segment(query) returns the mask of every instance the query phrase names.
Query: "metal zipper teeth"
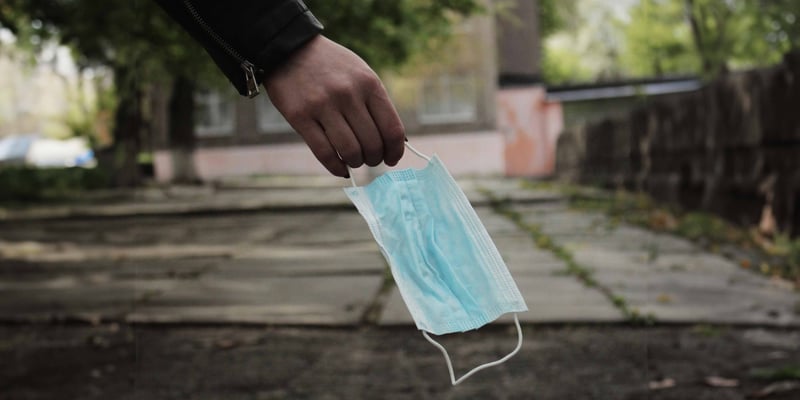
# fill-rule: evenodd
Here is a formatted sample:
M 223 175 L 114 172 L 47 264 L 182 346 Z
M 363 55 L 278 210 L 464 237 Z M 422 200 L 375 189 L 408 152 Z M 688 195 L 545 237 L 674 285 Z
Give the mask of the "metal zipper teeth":
M 238 61 L 245 72 L 245 78 L 248 89 L 248 97 L 254 97 L 259 94 L 259 90 L 257 84 L 254 86 L 250 84 L 255 81 L 254 72 L 254 65 L 246 59 L 224 40 L 210 27 L 200 15 L 190 0 L 184 0 L 183 3 L 195 21 L 221 48 Z

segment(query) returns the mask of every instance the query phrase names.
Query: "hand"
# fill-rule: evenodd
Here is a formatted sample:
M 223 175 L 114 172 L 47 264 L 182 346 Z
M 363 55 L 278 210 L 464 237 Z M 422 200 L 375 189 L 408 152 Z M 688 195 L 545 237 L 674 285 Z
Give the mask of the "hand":
M 403 155 L 405 134 L 403 125 L 382 83 L 374 71 L 358 56 L 344 47 L 320 35 L 295 52 L 283 65 L 266 77 L 264 85 L 273 104 L 305 141 L 314 155 L 332 174 L 342 177 L 349 177 L 346 165 L 356 168 L 364 164 L 375 166 L 383 162 L 391 166 L 395 166 Z

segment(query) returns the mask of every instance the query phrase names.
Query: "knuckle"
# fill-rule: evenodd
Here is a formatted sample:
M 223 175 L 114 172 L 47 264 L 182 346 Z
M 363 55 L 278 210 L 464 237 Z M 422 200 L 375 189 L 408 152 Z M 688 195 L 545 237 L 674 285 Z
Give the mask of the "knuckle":
M 383 86 L 379 78 L 375 74 L 370 71 L 366 71 L 359 76 L 360 84 L 370 92 L 370 93 L 382 90 Z
M 331 85 L 328 90 L 329 95 L 333 98 L 337 100 L 347 100 L 353 96 L 353 85 L 344 82 Z
M 319 94 L 308 97 L 305 103 L 305 106 L 309 113 L 313 113 L 317 112 L 326 106 L 330 101 L 329 95 L 324 94 Z
M 299 121 L 305 118 L 307 113 L 304 109 L 300 108 L 288 108 L 290 109 L 285 109 L 282 113 L 285 119 L 290 122 Z

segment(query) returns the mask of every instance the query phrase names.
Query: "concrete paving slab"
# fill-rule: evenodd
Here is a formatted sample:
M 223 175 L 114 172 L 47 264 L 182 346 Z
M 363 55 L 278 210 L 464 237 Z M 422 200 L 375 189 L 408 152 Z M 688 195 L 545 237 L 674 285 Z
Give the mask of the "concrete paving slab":
M 341 244 L 353 242 L 369 242 L 374 240 L 367 224 L 359 214 L 351 211 L 352 212 L 328 212 L 325 219 L 312 224 L 305 224 L 300 228 L 290 231 L 283 235 L 278 240 L 279 243 L 283 243 L 299 245 L 328 244 Z
M 514 277 L 520 274 L 542 274 L 551 275 L 563 272 L 566 268 L 564 262 L 558 259 L 550 252 L 538 249 L 529 235 L 525 234 L 516 236 L 500 236 L 495 239 L 495 243 L 502 257 Z
M 543 233 L 558 239 L 560 244 L 578 244 L 586 242 L 598 243 L 621 250 L 648 250 L 654 248 L 662 252 L 695 252 L 699 249 L 691 242 L 673 235 L 654 232 L 646 229 L 626 224 L 612 224 L 608 218 L 601 214 L 566 210 L 547 213 L 532 213 L 535 207 L 528 206 L 523 218 L 528 223 L 533 223 L 539 225 Z
M 275 276 L 321 276 L 367 274 L 381 275 L 387 267 L 383 257 L 380 252 L 376 251 L 371 253 L 357 253 L 332 255 L 327 258 L 315 258 L 307 257 L 270 259 L 256 258 L 239 258 L 227 260 L 214 273 L 228 277 L 234 277 L 238 279 L 270 279 Z
M 623 297 L 631 307 L 645 313 L 653 313 L 658 321 L 685 323 L 762 324 L 790 326 L 800 326 L 800 295 L 777 285 L 770 285 L 769 281 L 764 279 L 744 279 L 738 280 L 716 274 L 668 272 L 652 272 L 636 274 L 626 273 L 622 276 L 618 273 L 607 272 L 596 276 L 601 283 L 610 287 L 613 292 Z
M 565 264 L 548 253 L 532 251 L 503 251 L 501 255 L 512 275 L 512 276 L 525 275 L 554 275 L 563 273 L 566 269 Z
M 40 321 L 73 319 L 95 321 L 103 319 L 119 320 L 130 311 L 136 302 L 155 294 L 169 286 L 163 282 L 141 281 L 122 281 L 96 282 L 91 279 L 72 277 L 60 277 L 34 283 L 14 283 L 4 282 L 0 304 L 0 321 Z
M 171 287 L 134 309 L 126 318 L 129 322 L 150 323 L 240 323 L 318 325 L 357 325 L 384 281 L 381 276 L 343 276 L 338 277 L 278 277 L 259 281 L 225 280 L 212 277 L 196 282 L 171 281 Z
M 494 212 L 490 207 L 476 207 L 475 210 L 477 215 L 492 238 L 500 236 L 517 234 L 520 230 L 514 223 L 507 218 Z
M 515 276 L 515 280 L 528 306 L 529 312 L 519 314 L 520 321 L 528 323 L 613 322 L 624 320 L 624 316 L 598 291 L 584 286 L 571 277 L 551 277 L 522 275 L 524 276 Z M 404 303 L 397 287 L 393 289 L 384 307 L 379 321 L 379 325 L 394 325 L 413 324 L 413 320 Z M 513 322 L 513 315 L 506 315 L 498 319 L 499 323 L 509 324 Z
M 540 203 L 559 202 L 564 200 L 564 196 L 560 193 L 556 191 L 538 189 L 524 188 L 522 180 L 510 179 L 473 178 L 475 179 L 459 181 L 460 185 L 467 190 L 489 190 L 495 198 L 502 199 L 507 199 L 519 203 Z

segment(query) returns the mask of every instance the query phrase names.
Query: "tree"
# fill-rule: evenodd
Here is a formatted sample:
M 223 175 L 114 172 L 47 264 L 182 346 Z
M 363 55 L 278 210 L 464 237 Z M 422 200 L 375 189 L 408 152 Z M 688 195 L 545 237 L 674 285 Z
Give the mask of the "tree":
M 641 0 L 631 11 L 631 21 L 625 26 L 626 50 L 623 60 L 627 68 L 636 74 L 651 75 L 692 72 L 710 78 L 723 74 L 730 68 L 755 67 L 778 62 L 785 53 L 800 45 L 800 2 L 793 0 Z
M 670 74 L 693 73 L 697 71 L 699 62 L 695 51 L 692 47 L 691 31 L 685 20 L 686 15 L 683 6 L 679 1 L 671 0 L 642 0 L 630 10 L 630 19 L 628 24 L 624 26 L 625 44 L 622 60 L 624 66 L 632 75 L 647 76 L 661 76 Z
M 199 76 L 210 69 L 207 57 L 202 57 L 202 50 L 172 23 L 152 1 L 129 0 L 5 0 L 0 5 L 0 25 L 9 29 L 19 37 L 21 43 L 42 43 L 44 38 L 53 38 L 73 49 L 78 65 L 83 68 L 102 65 L 108 67 L 113 71 L 117 105 L 113 120 L 113 147 L 101 153 L 100 162 L 112 170 L 115 183 L 120 186 L 133 186 L 140 182 L 138 158 L 143 138 L 148 129 L 144 108 L 149 89 L 156 84 L 168 84 L 169 80 L 160 77 L 185 76 Z
M 543 28 L 544 54 L 542 69 L 546 82 L 556 84 L 597 79 L 612 79 L 622 74 L 619 62 L 621 50 L 621 35 L 617 22 L 619 5 L 603 0 L 575 0 L 566 2 L 548 1 L 541 3 L 542 9 L 540 18 Z
M 29 42 L 40 42 L 45 38 L 54 38 L 73 49 L 81 66 L 102 65 L 112 68 L 118 103 L 114 120 L 114 144 L 112 164 L 118 185 L 129 186 L 139 182 L 136 159 L 141 146 L 141 139 L 148 128 L 143 108 L 152 85 L 172 85 L 171 116 L 170 120 L 171 146 L 189 151 L 195 146 L 190 102 L 195 87 L 222 82 L 220 73 L 213 67 L 208 56 L 150 0 L 0 0 L 0 27 L 5 27 Z M 347 0 L 338 2 L 309 1 L 312 9 L 327 25 L 326 35 L 354 50 L 378 70 L 401 65 L 413 55 L 430 48 L 438 39 L 448 34 L 452 15 L 463 15 L 479 11 L 481 0 L 401 0 L 393 1 L 371 0 Z
M 374 69 L 378 71 L 399 67 L 416 55 L 434 50 L 441 39 L 449 36 L 454 17 L 470 15 L 481 11 L 483 0 L 355 0 L 328 1 L 324 0 L 311 0 L 306 2 L 326 27 L 324 34 L 331 39 L 349 48 L 359 55 Z

